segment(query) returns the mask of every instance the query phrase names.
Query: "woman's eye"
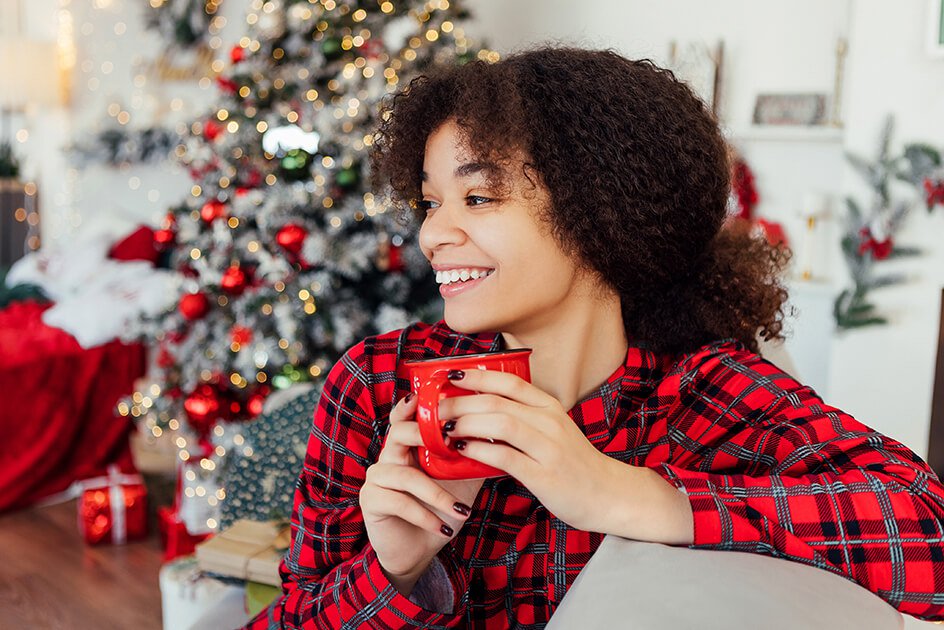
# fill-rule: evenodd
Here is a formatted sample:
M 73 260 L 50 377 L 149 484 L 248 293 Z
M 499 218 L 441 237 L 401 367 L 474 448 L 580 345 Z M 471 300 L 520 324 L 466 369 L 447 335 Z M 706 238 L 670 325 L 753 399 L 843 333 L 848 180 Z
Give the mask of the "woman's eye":
M 432 209 L 438 208 L 439 203 L 431 200 L 424 199 L 417 202 L 417 205 L 420 210 L 427 212 Z
M 493 201 L 491 198 L 475 195 L 466 196 L 466 200 L 469 205 L 481 205 Z

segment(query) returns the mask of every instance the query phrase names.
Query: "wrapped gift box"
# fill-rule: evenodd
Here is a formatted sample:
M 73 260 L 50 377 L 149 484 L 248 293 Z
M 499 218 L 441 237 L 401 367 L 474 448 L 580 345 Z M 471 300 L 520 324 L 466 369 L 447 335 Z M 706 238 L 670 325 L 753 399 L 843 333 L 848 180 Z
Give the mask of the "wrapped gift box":
M 238 520 L 231 527 L 196 546 L 196 557 L 201 570 L 226 576 L 277 586 L 281 585 L 278 567 L 289 544 L 289 529 L 285 524 L 277 521 L 262 521 Z
M 167 562 L 181 556 L 192 554 L 197 543 L 206 540 L 211 534 L 191 535 L 188 531 L 177 510 L 172 507 L 166 506 L 158 509 L 157 514 L 162 547 L 164 551 L 163 561 Z
M 225 583 L 201 573 L 194 556 L 187 556 L 166 564 L 161 568 L 159 581 L 161 593 L 163 625 L 164 630 L 207 630 L 211 628 L 225 629 L 239 627 L 250 619 L 244 604 L 245 594 L 242 586 Z
M 130 475 L 121 473 L 116 466 L 110 466 L 107 476 L 85 480 L 79 483 L 81 493 L 78 503 L 78 526 L 81 534 L 87 543 L 92 545 L 102 543 L 122 544 L 129 541 L 142 539 L 147 536 L 147 517 L 146 490 L 141 478 L 138 474 Z

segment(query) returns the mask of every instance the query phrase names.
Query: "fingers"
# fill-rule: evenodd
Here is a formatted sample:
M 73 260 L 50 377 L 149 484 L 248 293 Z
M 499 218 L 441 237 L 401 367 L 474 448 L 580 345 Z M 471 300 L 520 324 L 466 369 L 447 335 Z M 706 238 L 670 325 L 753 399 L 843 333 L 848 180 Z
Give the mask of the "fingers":
M 537 487 L 541 470 L 541 465 L 527 453 L 500 442 L 492 443 L 480 440 L 461 440 L 456 442 L 456 447 L 465 456 L 503 471 L 515 478 L 529 488 Z
M 416 412 L 417 398 L 412 392 L 397 402 L 390 414 L 389 419 L 391 424 L 403 422 L 413 418 Z
M 551 406 L 558 401 L 552 396 L 517 375 L 494 370 L 487 370 L 473 369 L 451 372 L 456 376 L 461 375 L 461 378 L 450 378 L 449 382 L 458 387 L 484 393 L 496 394 L 528 406 L 539 407 Z
M 413 422 L 390 423 L 385 443 L 378 458 L 378 463 L 409 465 L 412 461 L 412 450 L 423 444 L 418 424 Z
M 418 469 L 392 464 L 377 463 L 369 468 L 361 494 L 362 508 L 377 516 L 396 516 L 428 531 L 449 537 L 453 536 L 454 528 L 440 518 L 436 513 L 447 514 L 456 522 L 461 523 L 470 515 L 470 508 Z
M 370 492 L 373 503 L 379 506 L 384 506 L 381 513 L 374 514 L 380 518 L 393 517 L 407 522 L 430 533 L 450 539 L 456 531 L 431 511 L 423 506 L 407 494 L 375 486 Z M 365 486 L 362 492 L 362 506 L 367 503 L 363 496 L 368 487 Z

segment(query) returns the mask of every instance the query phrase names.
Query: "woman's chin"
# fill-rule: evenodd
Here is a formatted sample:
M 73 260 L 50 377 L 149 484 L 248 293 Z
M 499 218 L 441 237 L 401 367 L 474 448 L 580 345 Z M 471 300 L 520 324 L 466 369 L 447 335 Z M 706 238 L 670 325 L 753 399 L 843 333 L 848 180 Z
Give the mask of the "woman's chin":
M 444 321 L 449 328 L 460 333 L 470 335 L 497 331 L 496 325 L 480 315 L 477 316 L 464 313 L 462 314 L 451 312 L 447 305 L 444 315 Z

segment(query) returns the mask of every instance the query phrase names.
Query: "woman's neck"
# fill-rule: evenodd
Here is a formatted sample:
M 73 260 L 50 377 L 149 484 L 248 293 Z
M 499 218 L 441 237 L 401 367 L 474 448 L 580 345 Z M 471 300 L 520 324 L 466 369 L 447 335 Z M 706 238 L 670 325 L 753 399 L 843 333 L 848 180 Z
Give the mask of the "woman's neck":
M 625 360 L 628 345 L 619 300 L 614 294 L 605 298 L 597 296 L 574 302 L 567 313 L 555 313 L 553 318 L 530 330 L 501 333 L 506 349 L 526 347 L 534 349 L 530 359 L 532 383 L 556 398 L 567 411 L 584 397 L 600 386 Z

